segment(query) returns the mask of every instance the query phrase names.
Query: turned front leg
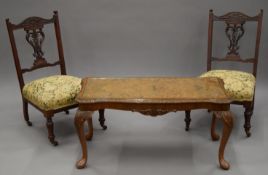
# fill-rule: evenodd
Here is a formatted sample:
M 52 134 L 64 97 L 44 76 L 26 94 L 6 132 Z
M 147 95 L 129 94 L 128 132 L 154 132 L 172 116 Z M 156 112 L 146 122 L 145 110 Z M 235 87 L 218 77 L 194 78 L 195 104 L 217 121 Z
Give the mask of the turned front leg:
M 92 120 L 92 114 L 91 112 L 81 111 L 78 110 L 76 114 L 75 119 L 74 121 L 77 132 L 81 146 L 82 150 L 82 157 L 81 159 L 77 161 L 76 166 L 79 169 L 81 169 L 85 167 L 87 163 L 87 148 L 86 139 L 91 139 L 92 135 L 93 135 Z M 87 119 L 89 126 L 89 132 L 86 137 L 84 133 L 84 124 Z
M 191 112 L 192 111 L 188 110 L 186 111 L 185 112 L 185 119 L 184 120 L 186 125 L 185 126 L 185 130 L 188 131 L 189 131 L 189 129 L 191 121 L 191 115 L 190 117 Z
M 233 126 L 233 117 L 230 111 L 225 111 L 221 112 L 215 112 L 213 115 L 211 130 L 211 135 L 213 140 L 217 140 L 219 137 L 215 132 L 215 126 L 216 118 L 220 119 L 223 123 L 223 127 L 222 136 L 220 144 L 218 157 L 219 159 L 220 167 L 225 170 L 227 170 L 230 168 L 230 164 L 224 159 L 224 154 L 225 148 L 232 130 Z
M 100 124 L 104 131 L 105 130 L 107 129 L 107 126 L 105 124 L 105 119 L 104 112 L 105 110 L 104 109 L 100 109 L 99 112 L 99 120 Z

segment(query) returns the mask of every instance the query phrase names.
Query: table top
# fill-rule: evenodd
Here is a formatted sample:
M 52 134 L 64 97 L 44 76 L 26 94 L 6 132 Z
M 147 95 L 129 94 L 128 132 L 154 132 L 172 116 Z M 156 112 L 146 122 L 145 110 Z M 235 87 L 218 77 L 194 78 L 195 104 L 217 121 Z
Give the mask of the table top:
M 204 102 L 217 103 L 226 104 L 231 102 L 225 92 L 222 80 L 217 78 L 189 78 L 167 77 L 137 77 L 111 78 L 107 78 L 87 77 L 82 80 L 82 88 L 80 92 L 76 97 L 76 101 L 81 104 L 93 103 L 108 102 L 137 103 L 179 103 Z

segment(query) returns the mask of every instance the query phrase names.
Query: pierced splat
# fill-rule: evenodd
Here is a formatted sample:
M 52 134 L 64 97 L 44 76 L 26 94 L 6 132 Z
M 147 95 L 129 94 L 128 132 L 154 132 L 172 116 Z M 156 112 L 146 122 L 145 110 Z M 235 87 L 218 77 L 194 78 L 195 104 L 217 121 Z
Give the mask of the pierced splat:
M 229 42 L 229 47 L 228 45 L 229 52 L 226 54 L 229 56 L 233 55 L 238 56 L 239 56 L 238 49 L 239 51 L 239 47 L 238 42 L 240 39 L 244 34 L 244 29 L 243 27 L 244 23 L 237 24 L 235 23 L 230 23 L 226 22 L 227 25 L 225 31 L 227 38 L 228 36 Z
M 41 28 L 37 29 L 29 30 L 26 30 L 26 39 L 28 43 L 32 46 L 34 51 L 33 55 L 35 58 L 33 65 L 38 67 L 47 64 L 47 62 L 43 56 L 44 54 L 42 50 L 42 44 L 44 40 L 45 36 Z
M 244 25 L 248 20 L 252 20 L 253 18 L 249 16 L 239 12 L 231 12 L 221 16 L 213 16 L 214 20 L 220 21 L 224 21 L 226 25 L 225 32 L 226 35 L 229 41 L 229 45 L 228 48 L 229 50 L 227 54 L 226 59 L 231 60 L 241 60 L 238 50 L 239 50 L 239 41 L 244 34 L 245 30 L 244 29 Z
M 58 43 L 59 56 L 60 58 L 59 60 L 53 63 L 48 63 L 44 57 L 44 53 L 42 49 L 42 44 L 45 38 L 45 33 L 44 35 L 43 29 L 44 25 L 49 24 L 54 24 L 56 31 L 57 39 L 57 43 L 62 41 L 58 41 L 59 33 L 57 12 L 55 10 L 53 18 L 47 19 L 46 19 L 38 17 L 30 17 L 18 24 L 13 24 L 8 20 L 10 19 L 6 19 L 6 23 L 8 28 L 9 35 L 11 39 L 12 49 L 14 55 L 14 59 L 17 65 L 18 63 L 19 65 L 19 59 L 15 42 L 14 34 L 13 31 L 23 29 L 26 33 L 26 37 L 25 37 L 28 43 L 30 44 L 34 51 L 33 55 L 35 59 L 33 65 L 29 68 L 23 68 L 19 67 L 20 69 L 20 73 L 22 74 L 41 68 L 54 66 L 59 65 L 61 66 L 61 72 L 65 75 L 65 69 L 66 68 L 62 67 L 64 64 L 62 49 Z

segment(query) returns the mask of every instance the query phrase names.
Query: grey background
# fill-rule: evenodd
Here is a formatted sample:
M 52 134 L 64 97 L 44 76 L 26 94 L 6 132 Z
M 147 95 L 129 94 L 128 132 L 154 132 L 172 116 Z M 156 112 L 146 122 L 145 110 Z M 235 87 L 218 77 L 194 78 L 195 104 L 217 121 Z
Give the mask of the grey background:
M 70 0 L 45 1 L 35 0 L 16 1 L 12 0 L 6 1 L 0 0 L 0 79 L 0 174 L 93 174 L 214 174 L 266 174 L 268 161 L 268 138 L 266 125 L 268 121 L 266 117 L 267 111 L 267 49 L 268 44 L 267 29 L 267 20 L 268 2 L 264 0 L 223 0 L 205 0 L 201 1 L 187 0 L 81 0 L 74 1 Z M 76 170 L 74 164 L 81 154 L 80 148 L 73 124 L 74 109 L 67 118 L 62 112 L 55 117 L 55 128 L 56 138 L 61 144 L 57 147 L 52 147 L 47 140 L 45 121 L 40 112 L 30 107 L 30 118 L 34 125 L 31 129 L 23 121 L 21 100 L 12 55 L 4 19 L 9 17 L 12 22 L 17 23 L 30 16 L 51 17 L 53 9 L 59 12 L 67 72 L 71 75 L 80 77 L 94 76 L 196 76 L 205 71 L 206 65 L 208 12 L 211 8 L 219 15 L 231 11 L 240 11 L 250 15 L 256 15 L 260 9 L 264 9 L 264 17 L 259 62 L 256 96 L 256 105 L 252 122 L 252 137 L 247 139 L 243 130 L 243 107 L 233 106 L 232 110 L 235 115 L 235 127 L 226 151 L 226 157 L 231 163 L 231 169 L 227 172 L 219 169 L 217 159 L 218 142 L 212 142 L 209 137 L 210 116 L 204 110 L 192 111 L 192 124 L 190 133 L 184 132 L 184 112 L 168 114 L 162 117 L 154 118 L 145 117 L 136 113 L 108 110 L 106 112 L 108 130 L 104 132 L 100 128 L 95 113 L 94 120 L 95 133 L 93 141 L 88 143 L 89 153 L 88 169 Z M 249 24 L 245 27 L 247 32 L 242 40 L 241 48 L 246 57 L 253 54 L 252 49 L 253 43 L 254 25 Z M 57 54 L 51 28 L 44 28 L 47 33 L 44 45 L 45 57 L 50 58 L 56 58 Z M 18 46 L 25 65 L 30 65 L 32 60 L 32 49 L 24 42 L 24 33 L 20 38 Z M 219 55 L 224 55 L 227 51 L 220 48 L 227 45 L 226 38 L 222 35 L 214 38 L 216 46 L 213 51 Z M 42 70 L 28 75 L 26 79 L 33 79 L 39 77 L 42 73 L 55 74 L 57 69 L 46 71 Z M 226 63 L 223 67 L 249 70 L 249 66 L 234 65 Z M 220 29 L 220 25 L 214 27 Z

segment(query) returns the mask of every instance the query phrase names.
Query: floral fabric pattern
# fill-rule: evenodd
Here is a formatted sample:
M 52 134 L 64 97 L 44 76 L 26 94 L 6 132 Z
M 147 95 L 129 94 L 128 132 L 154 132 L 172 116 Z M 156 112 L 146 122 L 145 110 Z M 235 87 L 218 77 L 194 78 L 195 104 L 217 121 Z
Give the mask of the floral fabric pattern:
M 81 86 L 81 79 L 76 77 L 65 75 L 53 75 L 55 76 L 51 76 L 35 80 L 31 82 L 26 84 L 23 89 L 22 93 L 24 97 L 25 98 L 40 108 L 46 111 L 50 110 L 54 110 L 60 108 L 71 105 L 76 103 L 75 100 L 76 95 L 80 92 Z
M 226 92 L 232 100 L 237 101 L 251 101 L 253 100 L 255 85 L 256 81 L 254 76 L 251 74 L 246 72 L 229 70 L 213 70 L 205 73 L 200 76 L 203 77 L 215 77 L 220 78 L 224 81 L 224 85 Z

